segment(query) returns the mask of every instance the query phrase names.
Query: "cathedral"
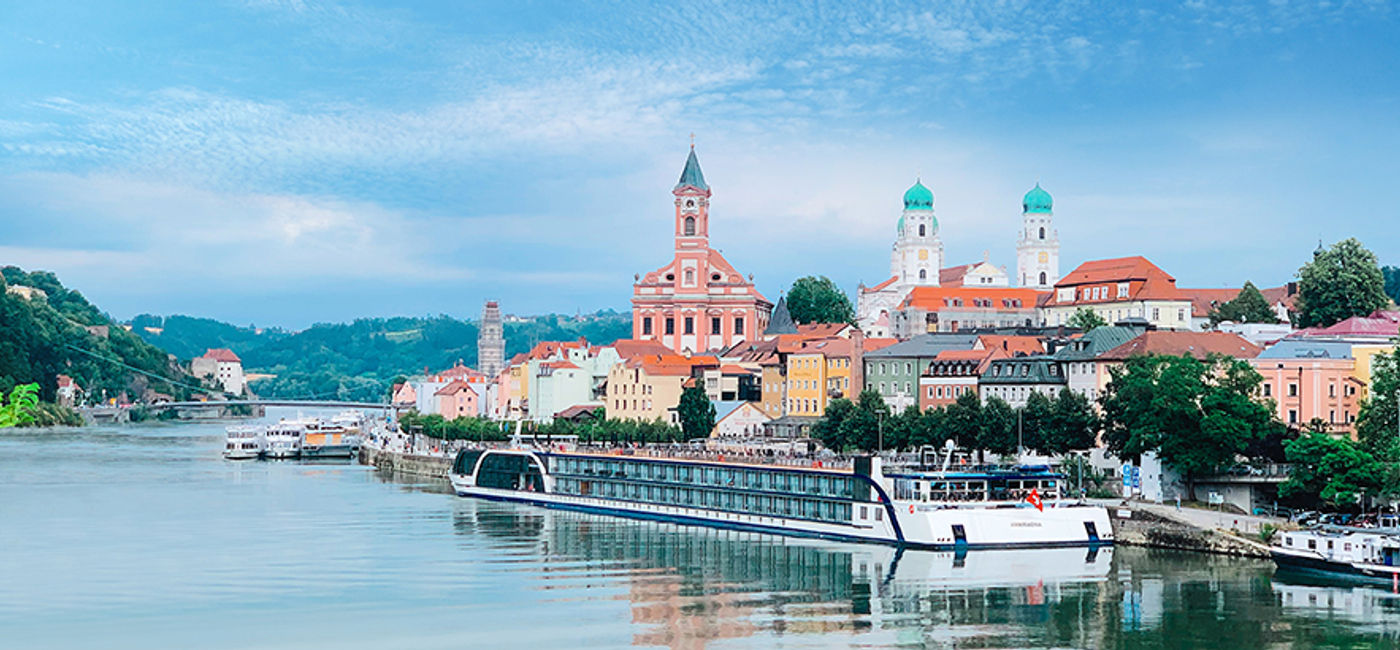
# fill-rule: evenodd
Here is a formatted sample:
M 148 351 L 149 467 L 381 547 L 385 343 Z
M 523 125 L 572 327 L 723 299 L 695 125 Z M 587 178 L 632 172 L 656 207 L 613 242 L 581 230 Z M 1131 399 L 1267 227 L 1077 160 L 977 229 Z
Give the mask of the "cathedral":
M 711 190 L 705 181 L 693 144 L 679 180 L 672 191 L 674 207 L 674 255 L 670 264 L 635 278 L 632 306 L 634 339 L 654 340 L 679 353 L 695 353 L 728 348 L 737 343 L 758 338 L 767 325 L 773 306 L 755 287 L 751 276 L 746 278 L 731 265 L 719 251 L 710 247 L 708 224 Z
M 952 287 L 991 288 L 1012 286 L 1012 279 L 1003 268 L 992 266 L 985 252 L 982 262 L 950 267 L 944 267 L 944 249 L 933 204 L 933 194 L 919 179 L 903 196 L 904 208 L 897 223 L 896 237 L 891 251 L 890 278 L 869 288 L 862 283 L 857 292 L 857 318 L 860 327 L 867 337 L 884 338 L 894 335 L 894 315 L 913 288 L 921 287 Z M 1017 286 L 1048 292 L 1058 280 L 1059 242 L 1052 223 L 1052 196 L 1037 184 L 1022 198 L 1022 223 L 1017 243 Z

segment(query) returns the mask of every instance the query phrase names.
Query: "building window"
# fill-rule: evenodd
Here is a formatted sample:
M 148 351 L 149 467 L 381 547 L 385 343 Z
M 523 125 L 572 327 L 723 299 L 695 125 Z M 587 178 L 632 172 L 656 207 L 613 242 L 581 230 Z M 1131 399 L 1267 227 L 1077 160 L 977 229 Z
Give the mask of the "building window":
M 1329 397 L 1336 397 L 1336 383 L 1329 383 Z
M 740 335 L 744 334 L 744 321 L 743 317 L 735 317 L 734 322 L 734 326 L 733 330 L 735 335 Z
M 918 234 L 921 238 L 922 237 L 926 236 L 926 227 L 923 223 L 919 225 Z
M 1262 384 L 1263 394 L 1264 397 L 1269 397 L 1272 395 L 1271 388 L 1271 384 L 1267 383 Z
M 925 280 L 927 277 L 927 271 L 924 269 L 920 269 L 918 274 L 920 280 Z
M 717 317 L 711 317 L 711 334 L 716 335 L 721 334 L 721 318 Z
M 1177 318 L 1178 322 L 1183 322 L 1186 320 L 1185 315 L 1185 309 L 1178 309 Z
M 1160 319 L 1160 309 L 1155 307 L 1152 310 L 1152 321 L 1156 321 Z
M 684 223 L 684 235 L 689 236 L 694 236 L 696 233 L 696 223 L 694 217 L 686 217 Z
M 688 316 L 684 318 L 684 334 L 690 335 L 695 333 L 694 322 L 694 317 Z
M 686 269 L 684 273 L 684 282 L 686 285 L 690 285 L 694 284 L 694 271 L 690 269 Z
M 649 317 L 645 317 L 642 322 L 642 334 L 645 336 L 650 336 L 652 333 L 652 319 Z
M 1297 424 L 1297 411 L 1291 408 L 1288 412 L 1288 424 Z
M 1039 284 L 1043 286 L 1047 283 L 1047 276 L 1046 272 L 1041 271 L 1039 275 Z
M 1298 385 L 1295 383 L 1290 383 L 1288 386 L 1288 397 L 1297 397 L 1298 393 Z
M 1039 239 L 1044 240 L 1046 237 L 1046 231 L 1044 227 L 1040 227 L 1039 230 Z
M 675 331 L 675 319 L 672 317 L 667 317 L 665 320 L 665 328 L 664 333 L 667 335 L 674 335 Z

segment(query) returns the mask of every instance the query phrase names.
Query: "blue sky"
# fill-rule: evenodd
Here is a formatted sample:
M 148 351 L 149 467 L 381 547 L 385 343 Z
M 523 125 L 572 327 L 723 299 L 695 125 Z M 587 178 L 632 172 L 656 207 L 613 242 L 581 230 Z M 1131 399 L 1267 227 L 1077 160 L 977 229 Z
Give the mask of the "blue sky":
M 1400 53 L 1396 9 L 1383 2 L 1135 3 L 942 2 L 934 3 L 546 3 L 525 1 L 396 5 L 308 0 L 250 0 L 242 2 L 5 3 L 0 17 L 0 263 L 52 270 L 120 319 L 142 312 L 197 314 L 237 322 L 298 327 L 366 315 L 475 314 L 489 297 L 516 313 L 627 308 L 632 278 L 670 260 L 670 196 L 692 132 L 713 196 L 711 242 L 772 298 L 799 276 L 826 274 L 847 288 L 884 279 L 900 197 L 917 175 L 933 190 L 949 265 L 989 258 L 1013 271 L 1020 196 L 1038 180 L 1055 196 L 1064 272 L 1085 260 L 1141 253 L 1189 286 L 1275 285 L 1289 280 L 1319 241 L 1357 236 L 1387 263 L 1400 264 L 1394 180 L 1400 176 Z

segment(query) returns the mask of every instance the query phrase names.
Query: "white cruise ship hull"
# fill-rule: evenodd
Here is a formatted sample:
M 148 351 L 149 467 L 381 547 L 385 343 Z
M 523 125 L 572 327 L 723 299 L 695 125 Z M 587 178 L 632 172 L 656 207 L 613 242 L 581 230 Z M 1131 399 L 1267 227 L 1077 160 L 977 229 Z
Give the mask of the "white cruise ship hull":
M 1112 544 L 1114 535 L 1107 512 L 1103 507 L 1065 503 L 1045 503 L 1042 511 L 1028 504 L 987 506 L 973 505 L 945 506 L 924 502 L 892 500 L 874 481 L 870 502 L 851 501 L 849 520 L 829 521 L 750 512 L 554 492 L 555 481 L 547 477 L 538 483 L 520 482 L 529 488 L 521 489 L 478 486 L 473 475 L 453 473 L 450 477 L 455 493 L 460 496 L 531 504 L 546 507 L 695 525 L 711 526 L 776 534 L 848 541 L 884 543 L 922 548 L 943 549 L 1037 548 Z M 809 495 L 799 492 L 788 495 L 774 494 L 770 498 L 799 500 Z M 795 471 L 775 467 L 775 471 Z

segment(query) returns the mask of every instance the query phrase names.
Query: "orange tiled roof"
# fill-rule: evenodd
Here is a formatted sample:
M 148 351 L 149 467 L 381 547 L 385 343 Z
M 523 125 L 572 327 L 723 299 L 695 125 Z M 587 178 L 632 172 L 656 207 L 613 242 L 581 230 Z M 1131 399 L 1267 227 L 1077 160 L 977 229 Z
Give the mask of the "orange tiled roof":
M 1263 349 L 1235 334 L 1222 332 L 1160 331 L 1148 331 L 1131 340 L 1100 355 L 1098 359 L 1111 360 L 1123 360 L 1134 356 L 1154 354 L 1179 356 L 1188 354 L 1196 359 L 1204 359 L 1207 355 L 1215 354 L 1244 359 L 1255 358 Z
M 204 358 L 211 359 L 222 362 L 234 362 L 241 363 L 240 358 L 231 350 L 227 348 L 209 348 L 203 356 Z
M 1176 286 L 1174 278 L 1142 256 L 1127 257 L 1085 262 L 1055 283 L 1055 290 L 1045 302 L 1044 306 L 1105 303 L 1148 300 L 1182 300 L 1187 299 Z M 1076 288 L 1074 300 L 1058 300 L 1058 291 L 1063 288 Z M 1085 298 L 1087 291 L 1080 288 L 1105 287 L 1100 298 Z M 1129 285 L 1127 295 L 1120 298 L 1116 285 L 1125 282 Z
M 974 265 L 969 264 L 939 269 L 939 282 L 941 286 L 948 287 L 962 287 L 964 284 L 964 279 L 967 273 Z
M 555 360 L 557 361 L 552 361 L 541 364 L 541 368 L 560 369 L 576 369 L 580 367 L 566 360 Z
M 667 347 L 655 340 L 621 339 L 611 345 L 622 359 L 629 359 L 640 355 L 651 354 L 663 354 L 669 351 Z
M 810 323 L 810 324 L 797 324 L 798 333 L 805 336 L 824 338 L 840 335 L 853 326 L 847 323 Z
M 990 300 L 990 309 L 1034 309 L 1041 292 L 1032 289 L 1000 287 L 939 287 L 917 287 L 911 290 L 899 307 L 903 309 L 913 307 L 930 311 L 938 311 L 948 307 L 948 301 L 961 300 L 961 308 L 976 308 L 974 300 Z M 1019 301 L 1008 305 L 1005 301 Z
M 529 353 L 529 358 L 533 360 L 542 360 L 552 355 L 561 350 L 586 348 L 588 344 L 585 340 L 581 339 L 577 341 L 547 341 L 536 344 Z
M 1192 315 L 1196 317 L 1204 317 L 1221 304 L 1235 299 L 1239 295 L 1241 288 L 1226 289 L 1180 289 L 1179 291 L 1192 302 Z M 1296 292 L 1290 295 L 1288 285 L 1259 290 L 1271 308 L 1281 303 L 1291 310 L 1296 299 Z
M 460 380 L 454 380 L 434 393 L 437 396 L 444 396 L 453 395 L 463 390 L 476 392 L 468 383 Z
M 877 292 L 886 288 L 895 282 L 899 277 L 894 276 L 872 287 L 868 287 L 863 290 L 866 292 Z
M 1032 336 L 984 335 L 978 337 L 984 349 L 998 349 L 1003 350 L 1013 355 L 1018 354 L 1032 355 L 1046 353 L 1043 343 L 1039 338 Z
M 893 338 L 867 338 L 862 341 L 863 352 L 867 353 L 882 349 L 898 343 L 900 340 Z

